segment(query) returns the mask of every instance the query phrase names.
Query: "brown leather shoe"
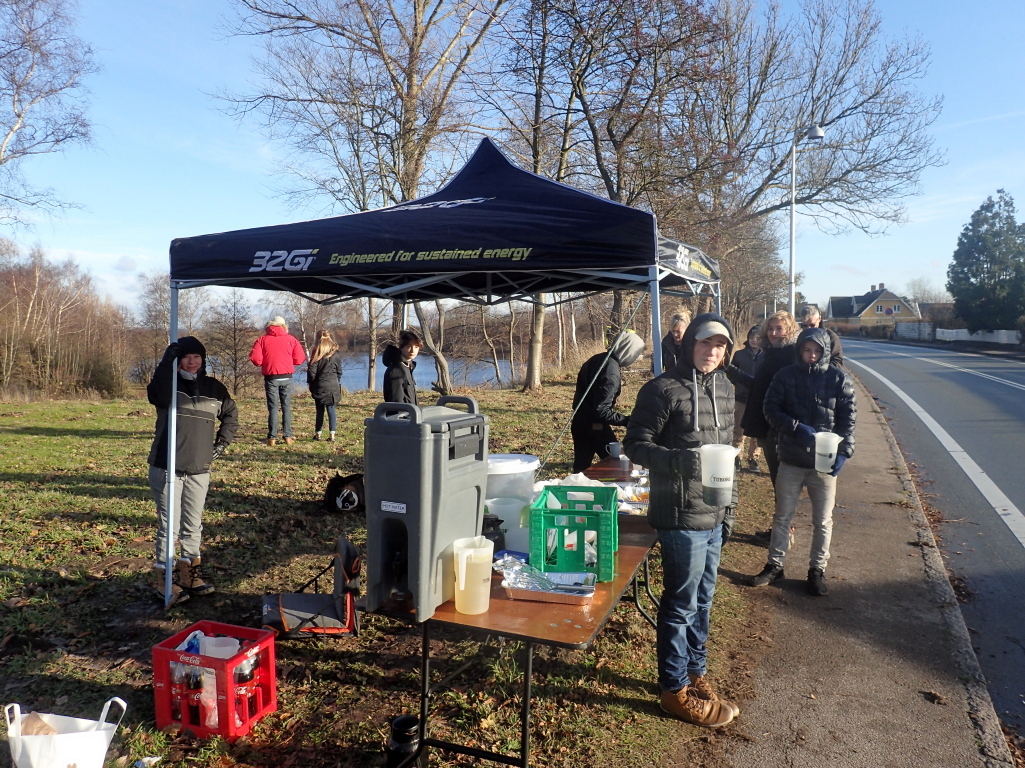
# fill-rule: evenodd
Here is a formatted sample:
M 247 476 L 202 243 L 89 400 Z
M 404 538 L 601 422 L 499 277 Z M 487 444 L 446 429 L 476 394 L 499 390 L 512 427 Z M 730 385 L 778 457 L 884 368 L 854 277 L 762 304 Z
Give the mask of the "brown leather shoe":
M 661 709 L 674 717 L 697 726 L 713 728 L 724 726 L 730 722 L 734 716 L 733 710 L 723 705 L 722 701 L 708 701 L 689 694 L 689 685 L 676 692 L 662 691 L 660 701 Z
M 166 570 L 162 567 L 154 567 L 151 573 L 151 584 L 155 590 L 161 602 L 166 602 L 165 581 L 166 583 Z M 176 571 L 172 576 L 172 597 L 171 602 L 167 603 L 168 607 L 187 601 L 190 595 L 182 589 L 179 583 L 179 577 Z
M 200 570 L 201 566 L 201 558 L 196 558 L 191 561 L 187 559 L 179 559 L 177 566 L 177 578 L 182 588 L 191 594 L 198 596 L 204 596 L 215 592 L 215 586 L 202 578 Z
M 284 438 L 286 445 L 290 445 L 294 444 L 295 440 L 293 437 L 287 437 L 285 438 Z
M 278 441 L 274 438 L 269 438 L 266 440 L 266 444 L 270 447 L 275 447 L 277 442 Z
M 708 701 L 718 701 L 733 711 L 733 716 L 736 717 L 740 712 L 739 708 L 736 704 L 717 695 L 712 688 L 708 681 L 706 676 L 696 676 L 690 673 L 689 677 L 690 681 L 688 688 L 689 695 L 693 697 Z

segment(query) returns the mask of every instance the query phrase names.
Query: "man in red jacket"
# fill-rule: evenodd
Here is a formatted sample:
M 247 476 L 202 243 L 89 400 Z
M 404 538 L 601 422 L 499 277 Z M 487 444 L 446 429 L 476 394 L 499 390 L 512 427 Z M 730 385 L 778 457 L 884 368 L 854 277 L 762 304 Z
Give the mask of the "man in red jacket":
M 305 362 L 306 355 L 300 342 L 288 333 L 287 325 L 283 317 L 277 316 L 266 324 L 266 333 L 255 342 L 250 355 L 250 361 L 261 369 L 264 379 L 268 413 L 268 427 L 267 444 L 273 447 L 277 443 L 279 402 L 282 415 L 282 436 L 287 444 L 293 444 L 291 410 L 292 378 L 295 367 Z

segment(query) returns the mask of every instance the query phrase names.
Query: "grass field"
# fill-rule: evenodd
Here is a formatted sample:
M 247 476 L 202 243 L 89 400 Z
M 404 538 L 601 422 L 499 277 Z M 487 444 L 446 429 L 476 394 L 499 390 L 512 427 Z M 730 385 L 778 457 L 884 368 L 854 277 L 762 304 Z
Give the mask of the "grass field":
M 239 402 L 242 427 L 236 442 L 215 466 L 204 521 L 204 564 L 218 591 L 164 612 L 144 579 L 153 557 L 155 516 L 146 480 L 146 457 L 152 438 L 154 411 L 144 400 L 0 404 L 0 699 L 32 709 L 95 719 L 104 700 L 116 694 L 129 703 L 128 713 L 108 755 L 108 766 L 129 766 L 144 756 L 162 756 L 161 766 L 215 768 L 230 766 L 380 766 L 390 718 L 418 707 L 420 630 L 377 616 L 366 617 L 360 638 L 278 643 L 279 711 L 263 720 L 250 736 L 232 745 L 220 740 L 200 741 L 155 730 L 150 648 L 201 618 L 259 627 L 262 594 L 294 590 L 328 561 L 337 535 L 346 533 L 360 546 L 366 542 L 363 516 L 324 515 L 319 509 L 324 487 L 334 472 L 362 472 L 362 421 L 371 414 L 380 396 L 364 392 L 345 395 L 339 410 L 339 441 L 312 442 L 313 404 L 307 397 L 295 402 L 297 443 L 272 449 L 262 444 L 267 417 L 262 399 Z M 720 765 L 733 726 L 715 735 L 662 717 L 656 704 L 654 633 L 631 606 L 621 605 L 591 651 L 572 652 L 542 649 L 535 654 L 531 764 L 538 766 Z M 472 658 L 470 669 L 433 698 L 435 735 L 491 749 L 514 749 L 518 739 L 519 643 L 479 643 L 461 635 L 441 636 L 438 669 Z M 570 410 L 574 383 L 567 379 L 548 381 L 541 396 L 494 390 L 467 391 L 490 418 L 491 452 L 547 455 Z M 723 577 L 713 615 L 711 674 L 725 695 L 747 698 L 747 667 L 756 653 L 764 612 Z M 772 505 L 767 476 L 743 473 L 739 533 L 725 551 L 723 572 L 754 572 L 764 561 L 764 550 L 751 542 L 751 532 L 767 527 Z M 571 448 L 568 432 L 542 473 L 545 478 L 569 472 Z M 430 765 L 472 765 L 473 761 L 434 754 Z M 628 411 L 639 382 L 629 379 L 622 399 Z M 0 766 L 10 766 L 9 752 L 1 749 Z

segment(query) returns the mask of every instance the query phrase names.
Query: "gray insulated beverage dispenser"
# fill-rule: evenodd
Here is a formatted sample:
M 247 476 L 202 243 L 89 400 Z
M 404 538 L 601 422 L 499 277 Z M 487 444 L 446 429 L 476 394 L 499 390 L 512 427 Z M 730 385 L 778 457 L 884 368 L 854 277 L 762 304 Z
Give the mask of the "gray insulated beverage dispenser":
M 367 526 L 366 581 L 366 611 L 385 609 L 402 610 L 414 609 L 417 622 L 427 621 L 439 605 L 454 597 L 454 572 L 452 564 L 452 541 L 481 534 L 488 463 L 488 417 L 479 413 L 476 401 L 468 397 L 448 396 L 438 399 L 438 405 L 421 408 L 411 404 L 379 403 L 372 418 L 365 420 L 364 447 L 364 474 Z M 466 405 L 467 411 L 446 407 L 449 403 Z

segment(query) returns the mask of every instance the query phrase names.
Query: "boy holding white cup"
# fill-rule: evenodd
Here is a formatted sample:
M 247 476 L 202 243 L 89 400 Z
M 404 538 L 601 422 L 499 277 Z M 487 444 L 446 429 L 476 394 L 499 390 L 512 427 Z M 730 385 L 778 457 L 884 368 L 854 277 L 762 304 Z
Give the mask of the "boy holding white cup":
M 777 434 L 780 465 L 775 484 L 775 510 L 772 524 L 768 561 L 764 569 L 750 580 L 751 586 L 764 586 L 784 578 L 784 561 L 790 545 L 790 529 L 802 488 L 807 487 L 812 506 L 813 532 L 807 587 L 812 596 L 824 596 L 829 592 L 824 573 L 828 560 L 837 477 L 846 460 L 853 455 L 856 414 L 856 404 L 852 380 L 844 369 L 830 365 L 830 338 L 823 328 L 808 328 L 799 335 L 796 346 L 799 362 L 780 370 L 772 380 L 764 400 L 764 415 Z M 819 432 L 833 432 L 841 437 L 831 472 L 819 472 L 815 466 L 815 435 Z

